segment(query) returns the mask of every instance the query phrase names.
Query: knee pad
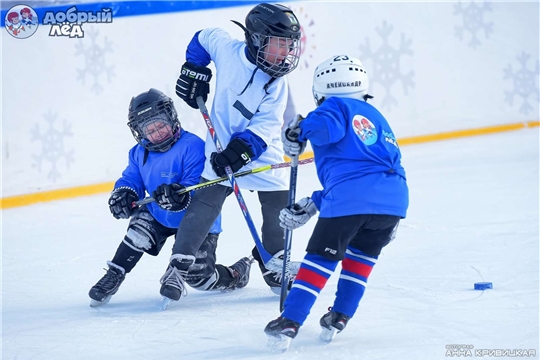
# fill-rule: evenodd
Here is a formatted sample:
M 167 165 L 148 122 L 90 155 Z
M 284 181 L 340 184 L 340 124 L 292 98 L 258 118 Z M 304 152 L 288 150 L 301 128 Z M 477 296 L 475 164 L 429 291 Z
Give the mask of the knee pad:
M 126 235 L 124 241 L 127 245 L 143 251 L 148 251 L 157 243 L 156 238 L 157 237 L 155 231 L 152 229 L 150 224 L 143 219 L 134 219 L 130 224 Z

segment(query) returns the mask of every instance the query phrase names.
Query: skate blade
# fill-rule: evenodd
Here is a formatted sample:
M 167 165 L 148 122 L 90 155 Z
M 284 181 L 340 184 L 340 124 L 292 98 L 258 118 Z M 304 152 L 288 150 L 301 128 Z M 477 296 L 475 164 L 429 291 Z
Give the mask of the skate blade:
M 281 334 L 280 335 L 274 336 L 268 336 L 268 340 L 267 345 L 271 352 L 278 353 L 282 353 L 286 351 L 289 347 L 291 340 L 291 338 L 285 335 Z
M 338 329 L 331 327 L 331 329 L 329 329 L 322 327 L 322 330 L 319 336 L 319 338 L 322 342 L 326 343 L 330 343 L 334 338 L 338 332 Z
M 104 301 L 99 301 L 92 299 L 91 298 L 90 307 L 96 307 L 107 304 L 110 300 L 112 296 L 110 295 L 103 300 Z
M 171 301 L 172 300 L 168 298 L 164 296 L 163 295 L 162 301 L 160 305 L 160 309 L 163 311 L 167 310 L 168 307 Z
M 271 291 L 276 295 L 280 296 L 281 294 L 281 287 L 270 287 Z

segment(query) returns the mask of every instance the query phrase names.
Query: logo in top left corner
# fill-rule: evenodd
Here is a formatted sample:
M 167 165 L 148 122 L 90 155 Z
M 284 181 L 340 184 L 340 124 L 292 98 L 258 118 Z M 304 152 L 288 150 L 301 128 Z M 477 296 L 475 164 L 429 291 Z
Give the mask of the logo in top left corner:
M 27 5 L 15 5 L 6 12 L 5 19 L 5 28 L 8 33 L 15 38 L 21 39 L 25 39 L 33 35 L 37 30 L 39 23 L 39 19 L 35 10 L 31 7 Z

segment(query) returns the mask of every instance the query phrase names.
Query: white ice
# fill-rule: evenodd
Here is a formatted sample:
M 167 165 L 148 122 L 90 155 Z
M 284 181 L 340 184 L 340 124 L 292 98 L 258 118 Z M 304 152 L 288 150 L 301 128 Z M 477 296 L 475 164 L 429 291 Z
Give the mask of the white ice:
M 263 329 L 267 322 L 278 316 L 279 300 L 264 284 L 257 266 L 252 267 L 251 281 L 245 289 L 229 293 L 207 293 L 190 290 L 188 296 L 170 305 L 167 311 L 160 311 L 159 279 L 165 270 L 172 244 L 172 237 L 158 257 L 144 256 L 109 304 L 98 308 L 89 307 L 88 289 L 104 274 L 105 261 L 111 259 L 124 234 L 128 222 L 115 220 L 109 213 L 106 194 L 11 209 L 2 211 L 2 359 L 26 360 L 93 359 L 340 359 L 448 359 L 447 348 L 454 344 L 469 345 L 479 349 L 539 349 L 539 129 L 528 130 L 403 147 L 402 151 L 410 188 L 410 206 L 407 219 L 402 222 L 396 240 L 385 249 L 369 280 L 367 291 L 358 311 L 345 330 L 329 346 L 318 342 L 319 318 L 332 303 L 337 281 L 336 274 L 330 279 L 297 337 L 286 354 L 278 355 L 268 352 Z M 218 261 L 227 265 L 250 253 L 253 244 L 235 199 L 231 196 L 225 204 L 224 231 L 219 241 Z M 313 164 L 300 167 L 298 199 L 320 187 Z M 309 224 L 294 232 L 293 259 L 301 261 L 315 218 Z M 254 194 L 243 191 L 258 228 L 260 224 L 259 207 Z M 493 281 L 493 290 L 474 291 L 473 284 L 480 281 Z M 369 189 L 351 189 L 369 195 Z

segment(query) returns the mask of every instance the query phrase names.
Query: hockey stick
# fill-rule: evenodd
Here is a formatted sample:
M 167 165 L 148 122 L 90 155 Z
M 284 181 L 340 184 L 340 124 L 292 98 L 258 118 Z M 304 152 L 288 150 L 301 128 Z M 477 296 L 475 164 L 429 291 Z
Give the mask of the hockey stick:
M 277 273 L 281 272 L 283 261 L 277 257 L 271 255 L 264 247 L 260 239 L 243 197 L 241 193 L 231 168 L 228 165 L 225 170 L 233 191 L 236 197 L 256 246 L 263 261 L 266 268 L 267 269 Z M 200 111 L 204 119 L 217 151 L 219 153 L 223 151 L 223 149 L 216 133 L 204 102 L 204 101 L 200 95 L 196 99 Z
M 281 168 L 285 168 L 291 166 L 291 162 L 277 163 L 279 164 L 268 165 L 253 169 L 240 172 L 234 174 L 235 178 L 266 171 L 269 170 Z M 228 180 L 228 177 L 223 177 L 216 179 L 207 181 L 203 183 L 192 185 L 176 192 L 176 194 L 181 195 L 190 191 L 197 190 L 215 185 Z M 138 206 L 150 203 L 156 200 L 152 197 L 148 197 L 141 200 L 134 202 L 134 206 Z M 302 165 L 312 163 L 314 160 L 313 156 L 299 161 L 299 165 Z
M 288 286 L 290 274 L 290 256 L 292 244 L 292 230 L 286 229 L 284 237 L 283 263 L 282 266 L 282 279 L 280 295 L 280 312 L 283 312 L 284 308 L 284 303 L 288 293 Z M 289 210 L 293 206 L 295 202 L 297 182 L 298 168 L 299 163 L 298 156 L 292 156 L 289 190 L 288 206 Z

